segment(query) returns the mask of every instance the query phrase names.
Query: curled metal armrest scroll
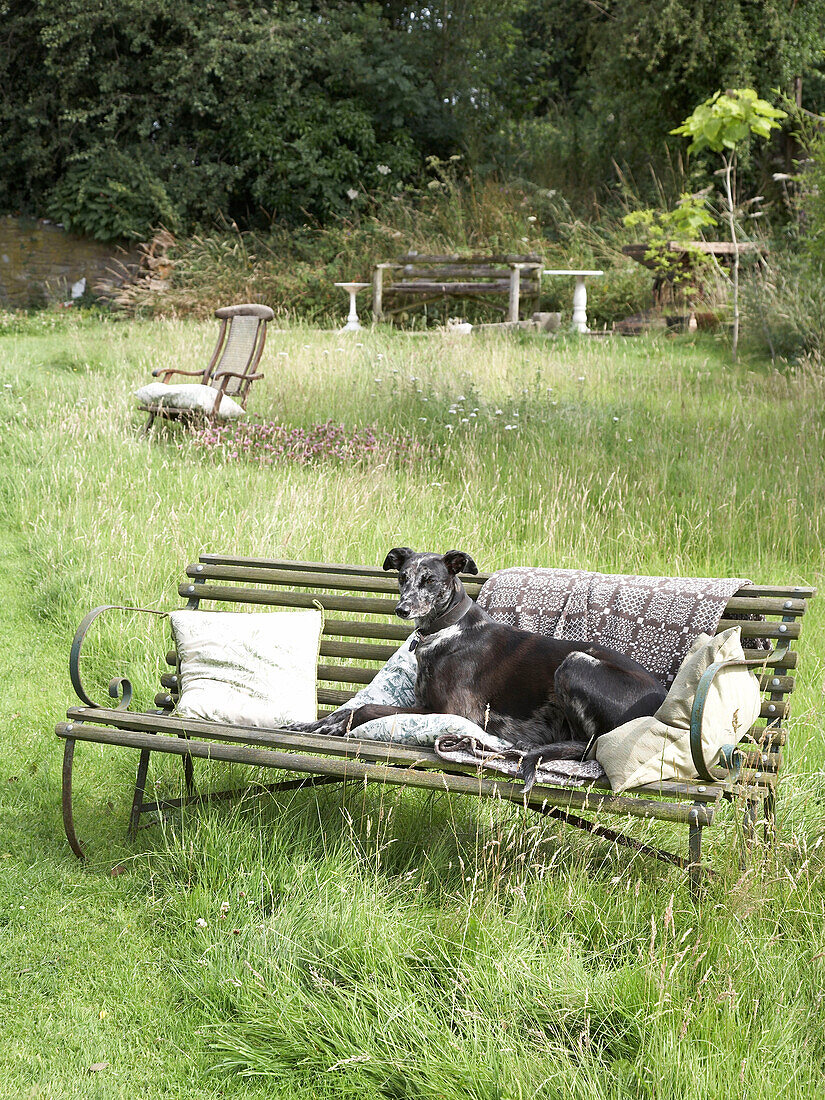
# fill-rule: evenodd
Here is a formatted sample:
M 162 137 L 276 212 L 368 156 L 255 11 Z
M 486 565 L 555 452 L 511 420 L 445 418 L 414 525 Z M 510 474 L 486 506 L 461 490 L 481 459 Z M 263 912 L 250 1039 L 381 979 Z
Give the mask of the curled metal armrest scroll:
M 748 667 L 764 667 L 769 659 L 777 653 L 781 656 L 784 651 L 777 648 L 774 652 L 766 652 L 765 658 L 745 660 L 734 658 L 713 663 L 704 672 L 697 687 L 691 712 L 690 727 L 690 751 L 697 776 L 704 781 L 715 782 L 726 779 L 737 780 L 742 766 L 742 756 L 735 744 L 723 745 L 719 754 L 720 764 L 724 771 L 715 773 L 705 760 L 702 743 L 702 723 L 705 703 L 713 681 L 718 672 L 724 668 L 733 666 Z
M 92 610 L 83 618 L 76 632 L 71 646 L 69 660 L 69 672 L 72 685 L 78 698 L 88 706 L 94 708 L 100 708 L 101 704 L 95 702 L 86 691 L 81 678 L 79 664 L 81 649 L 86 636 L 93 622 L 106 611 L 114 610 L 143 613 L 163 617 L 168 616 L 168 612 L 123 605 L 103 605 Z M 131 702 L 133 691 L 131 682 L 125 677 L 115 677 L 109 682 L 108 691 L 112 699 L 119 701 L 114 709 L 126 710 Z

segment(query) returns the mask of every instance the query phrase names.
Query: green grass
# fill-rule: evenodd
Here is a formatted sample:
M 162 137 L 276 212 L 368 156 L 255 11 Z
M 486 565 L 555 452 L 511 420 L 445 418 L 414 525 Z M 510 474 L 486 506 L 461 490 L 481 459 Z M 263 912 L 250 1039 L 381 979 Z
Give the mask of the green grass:
M 777 370 L 758 360 L 730 367 L 724 346 L 707 339 L 547 342 L 531 337 L 473 339 L 377 332 L 355 339 L 300 328 L 271 333 L 250 412 L 303 426 L 332 417 L 352 428 L 373 425 L 416 436 L 423 450 L 409 466 L 396 460 L 261 467 L 211 455 L 172 429 L 146 442 L 129 396 L 158 364 L 202 364 L 214 335 L 212 324 L 145 324 L 45 315 L 3 325 L 0 337 L 0 570 L 3 748 L 0 764 L 0 1095 L 28 1097 L 283 1097 L 524 1100 L 529 1097 L 804 1097 L 824 1095 L 825 799 L 822 699 L 825 615 L 816 600 L 805 624 L 788 767 L 779 800 L 781 842 L 775 854 L 758 851 L 745 875 L 737 871 L 739 832 L 732 815 L 709 832 L 709 853 L 722 874 L 699 907 L 690 902 L 681 873 L 507 807 L 382 788 L 301 793 L 185 813 L 142 829 L 134 845 L 123 837 L 135 759 L 129 752 L 78 746 L 76 819 L 91 860 L 82 868 L 67 851 L 59 816 L 60 746 L 51 731 L 71 701 L 66 665 L 71 634 L 88 607 L 108 602 L 174 608 L 183 567 L 203 551 L 378 563 L 392 545 L 469 550 L 483 570 L 522 562 L 613 571 L 747 576 L 760 582 L 821 583 L 825 439 L 825 382 L 809 370 Z M 144 702 L 152 697 L 166 644 L 163 625 L 128 616 L 97 634 L 89 670 L 99 689 L 114 674 L 131 673 Z M 684 846 L 683 830 L 637 823 L 635 834 Z M 161 760 L 151 774 L 160 791 L 177 790 L 180 770 Z M 204 781 L 229 782 L 217 764 Z

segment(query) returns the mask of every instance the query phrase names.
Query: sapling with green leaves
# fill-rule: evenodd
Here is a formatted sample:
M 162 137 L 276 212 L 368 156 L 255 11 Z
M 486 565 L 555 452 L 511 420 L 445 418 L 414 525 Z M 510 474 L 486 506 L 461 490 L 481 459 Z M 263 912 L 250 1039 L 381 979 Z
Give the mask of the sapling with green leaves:
M 694 194 L 682 193 L 673 210 L 660 210 L 649 208 L 631 212 L 622 219 L 625 226 L 641 228 L 647 234 L 647 244 L 644 259 L 658 277 L 689 299 L 696 293 L 703 266 L 707 264 L 709 258 L 694 244 L 702 229 L 718 224 L 707 208 L 703 193 Z M 670 242 L 679 242 L 678 251 L 672 250 Z
M 738 290 L 739 286 L 739 253 L 736 228 L 736 208 L 733 183 L 733 174 L 739 148 L 751 137 L 768 138 L 773 130 L 779 126 L 778 119 L 786 117 L 786 113 L 760 98 L 752 88 L 719 91 L 700 104 L 686 120 L 670 132 L 690 139 L 689 153 L 708 149 L 722 155 L 725 190 L 726 213 L 733 249 L 732 273 L 733 311 L 732 354 L 735 363 L 737 357 L 739 322 Z

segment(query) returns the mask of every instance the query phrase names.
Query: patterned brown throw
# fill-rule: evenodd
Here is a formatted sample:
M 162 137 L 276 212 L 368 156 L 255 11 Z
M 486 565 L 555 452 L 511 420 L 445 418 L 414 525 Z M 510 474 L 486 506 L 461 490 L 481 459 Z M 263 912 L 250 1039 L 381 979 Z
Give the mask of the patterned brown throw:
M 537 633 L 570 640 L 596 642 L 633 658 L 659 679 L 666 688 L 670 686 L 690 646 L 700 633 L 714 633 L 729 598 L 747 581 L 740 579 L 670 578 L 594 573 L 578 570 L 519 567 L 494 572 L 480 590 L 477 602 L 494 620 Z

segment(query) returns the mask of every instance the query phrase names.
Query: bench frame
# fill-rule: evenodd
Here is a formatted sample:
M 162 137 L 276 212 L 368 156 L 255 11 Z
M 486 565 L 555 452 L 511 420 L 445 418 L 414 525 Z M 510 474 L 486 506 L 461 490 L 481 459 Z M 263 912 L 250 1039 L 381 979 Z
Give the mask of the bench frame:
M 741 625 L 748 666 L 761 667 L 760 686 L 765 693 L 760 720 L 727 755 L 727 768 L 708 768 L 701 754 L 701 715 L 713 677 L 729 662 L 713 664 L 701 680 L 692 714 L 690 743 L 698 778 L 690 781 L 663 781 L 615 795 L 605 784 L 582 788 L 558 788 L 537 785 L 525 798 L 521 783 L 441 760 L 431 748 L 227 725 L 179 717 L 172 713 L 179 693 L 180 669 L 174 648 L 165 657 L 173 671 L 162 676 L 155 711 L 131 711 L 132 685 L 125 677 L 114 677 L 108 688 L 114 706 L 101 706 L 87 693 L 81 674 L 82 645 L 95 621 L 108 611 L 144 609 L 109 604 L 92 610 L 81 622 L 70 649 L 70 679 L 82 706 L 70 708 L 55 732 L 64 742 L 62 805 L 65 830 L 72 852 L 84 859 L 73 821 L 72 776 L 76 741 L 110 744 L 140 751 L 128 833 L 134 837 L 142 814 L 177 808 L 189 803 L 229 798 L 243 791 L 197 792 L 194 780 L 194 759 L 211 759 L 267 767 L 298 776 L 244 791 L 286 791 L 324 784 L 371 781 L 423 789 L 496 798 L 511 802 L 686 870 L 694 893 L 708 872 L 702 865 L 703 829 L 712 824 L 722 801 L 734 801 L 742 807 L 746 846 L 753 842 L 761 808 L 766 843 L 775 834 L 775 795 L 797 658 L 793 645 L 801 630 L 800 620 L 816 590 L 805 586 L 743 586 L 729 602 L 717 630 Z M 319 715 L 339 706 L 370 680 L 414 628 L 394 618 L 396 574 L 365 566 L 205 555 L 186 569 L 187 581 L 178 588 L 187 609 L 197 610 L 203 602 L 233 610 L 238 604 L 302 609 L 320 601 L 326 613 L 318 666 Z M 610 828 L 582 813 L 658 820 L 688 825 L 688 858 Z M 173 754 L 182 758 L 185 795 L 177 799 L 145 800 L 151 752 Z M 469 593 L 475 598 L 487 575 L 461 577 Z M 747 647 L 765 637 L 773 647 L 763 652 Z
M 410 252 L 391 262 L 375 264 L 372 277 L 372 309 L 375 320 L 380 321 L 398 313 L 450 298 L 477 300 L 485 298 L 507 296 L 507 306 L 492 304 L 506 314 L 508 322 L 519 322 L 521 298 L 528 297 L 532 304 L 532 313 L 540 310 L 542 259 L 536 254 L 514 255 L 426 255 Z M 389 307 L 388 299 L 394 299 L 397 304 Z

